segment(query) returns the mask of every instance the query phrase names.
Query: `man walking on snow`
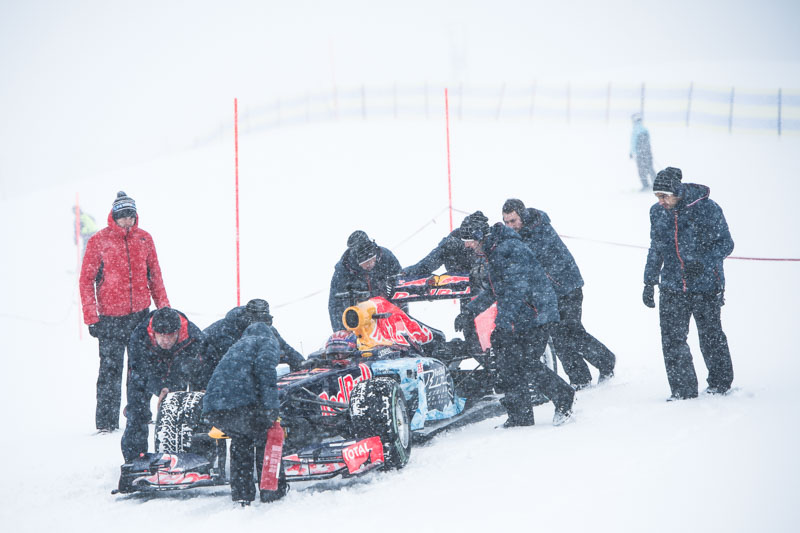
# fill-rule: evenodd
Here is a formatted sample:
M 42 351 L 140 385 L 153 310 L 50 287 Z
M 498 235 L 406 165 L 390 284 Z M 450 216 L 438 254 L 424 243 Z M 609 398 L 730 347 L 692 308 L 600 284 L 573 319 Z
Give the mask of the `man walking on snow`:
M 124 356 L 132 331 L 148 314 L 151 296 L 159 309 L 169 305 L 153 240 L 149 233 L 139 228 L 136 205 L 133 199 L 120 190 L 108 216 L 108 226 L 89 238 L 82 264 L 79 283 L 84 319 L 92 336 L 98 338 L 100 362 L 97 383 L 96 429 L 102 433 L 118 430 Z
M 587 332 L 581 321 L 583 296 L 582 288 L 584 282 L 574 258 L 552 226 L 546 213 L 533 208 L 527 208 L 520 199 L 509 199 L 503 204 L 502 213 L 504 224 L 517 232 L 537 258 L 558 297 L 559 323 L 553 326 L 550 333 L 552 338 L 556 356 L 560 359 L 573 387 L 577 389 L 588 387 L 591 383 L 591 374 L 585 360 L 599 369 L 598 384 L 614 376 L 615 355 L 603 344 Z
M 663 355 L 671 392 L 670 401 L 698 397 L 698 382 L 687 340 L 690 317 L 694 317 L 698 332 L 700 347 L 708 372 L 706 392 L 710 394 L 724 394 L 730 389 L 733 378 L 732 362 L 726 336 L 721 327 L 721 307 L 724 303 L 725 280 L 722 261 L 733 251 L 734 245 L 722 209 L 709 198 L 710 190 L 707 186 L 695 184 L 682 184 L 681 169 L 668 167 L 657 174 L 652 190 L 659 201 L 650 208 L 651 242 L 644 273 L 643 303 L 648 307 L 655 308 L 654 285 L 659 284 L 659 313 Z
M 491 335 L 491 346 L 497 353 L 500 375 L 505 394 L 501 402 L 509 414 L 503 427 L 528 426 L 534 424 L 530 385 L 550 399 L 555 406 L 554 425 L 561 425 L 571 418 L 575 392 L 567 383 L 542 363 L 540 359 L 545 350 L 551 326 L 558 321 L 557 297 L 541 266 L 532 252 L 522 241 L 517 233 L 500 223 L 490 228 L 482 217 L 467 217 L 461 227 L 464 244 L 478 255 L 486 257 L 488 289 L 482 292 L 467 305 L 470 314 L 475 317 L 497 301 L 496 326 Z

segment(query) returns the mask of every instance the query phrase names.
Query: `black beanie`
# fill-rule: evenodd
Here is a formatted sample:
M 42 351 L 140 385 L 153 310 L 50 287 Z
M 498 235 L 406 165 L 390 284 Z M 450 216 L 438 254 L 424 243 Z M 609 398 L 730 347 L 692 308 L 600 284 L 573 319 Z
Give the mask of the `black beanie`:
M 366 261 L 377 254 L 378 248 L 377 244 L 367 236 L 366 231 L 358 230 L 349 235 L 347 242 L 348 248 L 351 252 L 357 263 L 361 263 Z
M 179 313 L 175 310 L 166 306 L 154 312 L 151 322 L 152 328 L 154 332 L 164 334 L 169 333 L 173 333 L 179 330 L 181 326 L 181 321 Z
M 252 299 L 246 304 L 245 311 L 250 323 L 257 322 L 264 322 L 270 325 L 273 317 L 270 314 L 268 301 L 261 299 Z
M 460 235 L 462 240 L 473 240 L 482 241 L 489 233 L 490 228 L 488 224 L 488 218 L 480 211 L 476 211 L 465 218 L 460 227 Z
M 653 193 L 665 193 L 679 196 L 682 177 L 682 173 L 680 169 L 675 167 L 667 167 L 657 173 L 653 185 Z
M 126 195 L 125 191 L 119 191 L 115 200 L 112 205 L 112 217 L 115 219 L 127 217 L 136 217 L 136 205 L 134 200 Z

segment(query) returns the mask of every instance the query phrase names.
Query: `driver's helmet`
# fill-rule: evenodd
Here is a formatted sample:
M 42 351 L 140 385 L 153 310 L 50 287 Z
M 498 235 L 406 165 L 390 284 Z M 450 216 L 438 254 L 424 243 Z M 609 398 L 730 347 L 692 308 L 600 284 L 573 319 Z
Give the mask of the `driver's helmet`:
M 346 330 L 340 330 L 332 334 L 325 343 L 325 355 L 331 357 L 351 355 L 357 351 L 356 335 Z

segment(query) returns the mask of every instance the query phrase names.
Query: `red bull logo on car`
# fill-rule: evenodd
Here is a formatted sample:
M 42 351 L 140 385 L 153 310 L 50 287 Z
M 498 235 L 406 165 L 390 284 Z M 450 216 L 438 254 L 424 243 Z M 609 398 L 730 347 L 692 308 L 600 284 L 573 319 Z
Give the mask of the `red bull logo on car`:
M 351 374 L 346 375 L 338 378 L 338 392 L 334 395 L 323 392 L 318 396 L 321 400 L 335 402 L 343 404 L 349 404 L 350 395 L 355 385 L 363 381 L 373 378 L 371 368 L 366 364 L 362 363 L 358 365 L 360 375 L 355 377 Z M 332 408 L 325 406 L 321 406 L 322 416 L 331 416 L 335 414 Z

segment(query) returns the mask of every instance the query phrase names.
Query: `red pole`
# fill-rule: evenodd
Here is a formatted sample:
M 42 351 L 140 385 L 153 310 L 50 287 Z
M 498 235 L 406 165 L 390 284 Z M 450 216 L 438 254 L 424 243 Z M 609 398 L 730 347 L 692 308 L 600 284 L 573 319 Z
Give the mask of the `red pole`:
M 451 233 L 453 229 L 452 194 L 451 175 L 450 150 L 449 118 L 449 110 L 448 89 L 445 87 L 445 99 L 446 121 L 447 156 L 448 184 L 448 199 L 449 221 L 449 227 Z
M 235 203 L 236 247 L 236 298 L 237 306 L 240 306 L 240 236 L 239 213 L 239 169 L 238 146 L 238 99 L 234 98 L 234 118 L 235 140 Z
M 76 199 L 74 211 L 75 219 L 75 239 L 76 245 L 77 267 L 76 271 L 79 280 L 80 276 L 82 259 L 81 255 L 82 245 L 80 231 L 80 216 L 79 197 L 79 193 L 76 192 Z M 79 340 L 82 340 L 82 303 L 79 296 L 78 312 L 79 334 Z

